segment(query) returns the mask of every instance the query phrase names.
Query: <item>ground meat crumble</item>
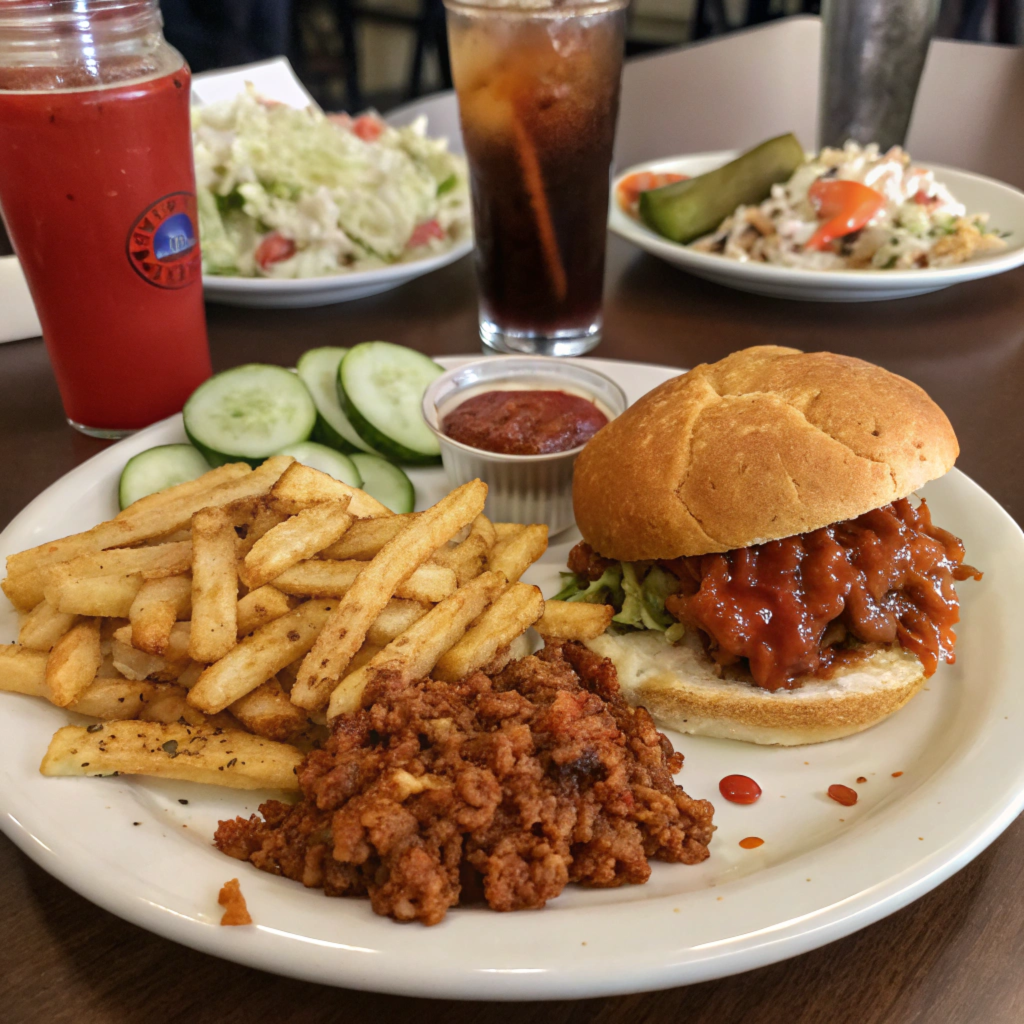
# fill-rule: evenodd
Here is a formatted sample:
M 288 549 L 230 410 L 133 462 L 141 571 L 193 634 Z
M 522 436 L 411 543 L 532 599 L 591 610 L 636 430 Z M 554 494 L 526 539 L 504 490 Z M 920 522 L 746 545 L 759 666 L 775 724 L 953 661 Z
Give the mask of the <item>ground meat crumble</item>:
M 404 921 L 441 922 L 449 907 L 483 898 L 493 910 L 537 908 L 559 895 L 569 881 L 602 888 L 647 881 L 652 859 L 693 865 L 705 859 L 713 830 L 711 803 L 692 799 L 671 779 L 683 762 L 643 708 L 631 709 L 620 696 L 614 667 L 579 644 L 564 642 L 510 665 L 492 679 L 479 671 L 456 685 L 424 680 L 379 679 L 368 689 L 362 711 L 337 718 L 324 749 L 312 751 L 298 771 L 303 799 L 293 807 L 273 800 L 260 806 L 261 816 L 220 822 L 214 842 L 224 853 L 334 895 L 369 896 L 374 911 Z

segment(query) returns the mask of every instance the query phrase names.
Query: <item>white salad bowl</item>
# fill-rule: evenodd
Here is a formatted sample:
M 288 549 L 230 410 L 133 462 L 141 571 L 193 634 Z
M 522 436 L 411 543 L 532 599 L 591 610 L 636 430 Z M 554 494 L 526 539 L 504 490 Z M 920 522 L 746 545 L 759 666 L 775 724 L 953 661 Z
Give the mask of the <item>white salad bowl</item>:
M 613 184 L 609 225 L 612 231 L 650 253 L 694 275 L 742 291 L 776 297 L 810 301 L 860 302 L 902 298 L 940 290 L 955 284 L 998 274 L 1024 264 L 1024 193 L 994 179 L 924 161 L 920 163 L 936 172 L 936 179 L 948 186 L 955 198 L 966 206 L 968 213 L 989 213 L 989 226 L 1006 234 L 1007 248 L 951 267 L 898 270 L 842 270 L 820 271 L 733 260 L 717 254 L 701 252 L 662 237 L 620 209 L 615 196 L 619 182 L 637 172 L 676 173 L 694 176 L 716 169 L 739 155 L 739 151 L 723 151 L 655 160 L 639 164 L 616 176 Z

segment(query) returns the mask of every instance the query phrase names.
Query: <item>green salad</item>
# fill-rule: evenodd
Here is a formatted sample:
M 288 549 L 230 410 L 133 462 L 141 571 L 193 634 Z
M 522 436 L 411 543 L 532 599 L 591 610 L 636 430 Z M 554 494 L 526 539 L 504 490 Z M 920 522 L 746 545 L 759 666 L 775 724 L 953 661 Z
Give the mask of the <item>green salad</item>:
M 203 263 L 205 273 L 243 277 L 308 278 L 365 270 L 445 252 L 471 233 L 466 161 L 448 151 L 446 140 L 426 137 L 426 118 L 397 129 L 370 112 L 354 119 L 346 115 L 326 115 L 312 108 L 298 109 L 260 99 L 251 88 L 232 100 L 195 109 L 193 113 L 193 138 Z

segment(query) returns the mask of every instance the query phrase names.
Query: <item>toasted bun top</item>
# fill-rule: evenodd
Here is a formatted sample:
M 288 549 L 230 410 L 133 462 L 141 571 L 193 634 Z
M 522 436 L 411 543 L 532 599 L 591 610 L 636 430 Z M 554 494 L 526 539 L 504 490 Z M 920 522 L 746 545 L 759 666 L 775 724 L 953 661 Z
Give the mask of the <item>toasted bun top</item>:
M 598 432 L 576 460 L 574 480 L 574 515 L 585 540 L 605 557 L 629 561 L 670 558 L 731 550 L 810 531 L 857 516 L 905 496 L 951 469 L 960 449 L 948 418 L 920 387 L 875 365 L 852 357 L 761 345 L 740 351 L 716 363 L 704 364 L 659 386 Z

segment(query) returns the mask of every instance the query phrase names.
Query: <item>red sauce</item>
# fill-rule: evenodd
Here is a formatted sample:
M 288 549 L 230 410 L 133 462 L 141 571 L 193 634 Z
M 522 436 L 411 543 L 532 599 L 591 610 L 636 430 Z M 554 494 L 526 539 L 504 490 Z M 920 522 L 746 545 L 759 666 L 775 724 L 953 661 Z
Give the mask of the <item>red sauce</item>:
M 755 803 L 759 798 L 762 792 L 761 787 L 752 779 L 746 776 L 736 774 L 724 777 L 719 784 L 720 793 L 726 799 L 734 803 L 747 805 Z
M 43 334 L 68 418 L 94 428 L 140 428 L 180 410 L 186 398 L 211 372 L 203 304 L 190 125 L 190 72 L 184 65 L 169 75 L 100 89 L 27 92 L 7 91 L 33 85 L 9 72 L 0 77 L 0 200 L 11 239 L 22 263 L 42 325 Z
M 852 806 L 857 803 L 858 795 L 853 789 L 841 784 L 834 784 L 829 786 L 828 791 L 828 796 L 837 802 L 844 806 Z
M 442 425 L 443 432 L 454 440 L 475 448 L 500 454 L 531 455 L 568 451 L 585 443 L 607 422 L 607 418 L 593 402 L 579 396 L 556 390 L 498 390 L 480 394 L 466 400 L 445 416 Z
M 758 837 L 748 837 L 739 841 L 739 846 L 744 849 L 754 849 L 759 847 L 764 844 L 764 840 Z
M 892 777 L 895 778 L 901 777 L 904 773 L 902 771 L 892 772 Z
M 863 515 L 822 529 L 757 546 L 664 563 L 683 583 L 683 592 L 669 597 L 665 607 L 681 621 L 700 629 L 708 641 L 709 652 L 720 665 L 733 665 L 745 659 L 754 682 L 766 689 L 792 688 L 803 675 L 826 677 L 839 665 L 863 656 L 860 644 L 890 644 L 897 642 L 921 659 L 926 675 L 931 675 L 941 661 L 953 662 L 958 603 L 953 581 L 982 577 L 977 570 L 962 564 L 965 548 L 955 536 L 933 525 L 925 501 L 916 508 L 903 499 Z
M 862 776 L 858 776 L 856 780 L 857 784 L 862 784 L 867 782 L 867 778 Z

